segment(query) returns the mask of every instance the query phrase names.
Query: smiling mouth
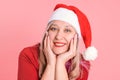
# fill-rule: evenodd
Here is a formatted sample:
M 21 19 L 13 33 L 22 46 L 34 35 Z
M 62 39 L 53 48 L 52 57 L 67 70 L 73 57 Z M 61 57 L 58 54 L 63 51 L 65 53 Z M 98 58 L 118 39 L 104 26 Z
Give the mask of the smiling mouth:
M 62 47 L 66 44 L 65 43 L 61 42 L 54 42 L 55 47 Z

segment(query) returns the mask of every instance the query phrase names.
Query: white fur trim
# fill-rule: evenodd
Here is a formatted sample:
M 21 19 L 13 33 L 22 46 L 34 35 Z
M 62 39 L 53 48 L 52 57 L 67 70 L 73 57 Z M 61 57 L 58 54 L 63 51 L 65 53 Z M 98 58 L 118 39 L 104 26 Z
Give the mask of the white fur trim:
M 97 58 L 98 54 L 98 52 L 96 48 L 92 46 L 93 47 L 88 47 L 83 54 L 83 58 L 86 60 L 95 60 Z
M 52 15 L 50 19 L 49 18 L 49 22 L 53 20 L 59 20 L 64 21 L 70 24 L 74 27 L 76 31 L 79 35 L 80 38 L 81 36 L 81 34 L 80 27 L 77 15 L 72 11 L 64 8 L 59 8 L 55 10 Z

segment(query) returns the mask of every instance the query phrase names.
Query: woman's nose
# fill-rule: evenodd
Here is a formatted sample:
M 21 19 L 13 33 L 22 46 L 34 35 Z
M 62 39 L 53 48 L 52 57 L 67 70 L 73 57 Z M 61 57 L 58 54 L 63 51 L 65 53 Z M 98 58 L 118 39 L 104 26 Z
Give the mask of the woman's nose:
M 64 35 L 62 31 L 58 31 L 56 34 L 55 38 L 58 39 L 62 39 Z

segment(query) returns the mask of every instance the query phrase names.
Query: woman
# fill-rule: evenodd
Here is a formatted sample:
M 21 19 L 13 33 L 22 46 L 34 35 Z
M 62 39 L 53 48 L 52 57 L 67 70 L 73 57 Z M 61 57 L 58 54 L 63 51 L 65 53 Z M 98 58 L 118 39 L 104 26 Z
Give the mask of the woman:
M 28 47 L 24 49 L 21 52 L 19 58 L 18 78 L 18 80 L 87 80 L 90 66 L 89 60 L 93 60 L 95 59 L 97 55 L 96 54 L 97 52 L 95 48 L 94 47 L 90 47 L 91 45 L 91 32 L 89 23 L 86 17 L 80 10 L 73 6 L 68 6 L 64 4 L 57 4 L 55 8 L 53 13 L 48 23 L 48 25 L 44 36 L 41 44 L 38 44 L 34 46 Z M 79 47 L 79 41 L 82 37 L 87 49 L 86 50 L 84 54 L 80 54 Z

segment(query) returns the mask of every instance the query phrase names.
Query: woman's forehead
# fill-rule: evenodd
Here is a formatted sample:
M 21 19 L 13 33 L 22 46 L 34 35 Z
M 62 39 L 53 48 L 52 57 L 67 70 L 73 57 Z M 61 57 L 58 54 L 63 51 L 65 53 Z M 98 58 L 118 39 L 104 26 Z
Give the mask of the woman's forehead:
M 51 22 L 50 21 L 49 25 L 52 26 L 65 27 L 73 28 L 72 25 L 66 22 L 58 20 L 55 20 Z

